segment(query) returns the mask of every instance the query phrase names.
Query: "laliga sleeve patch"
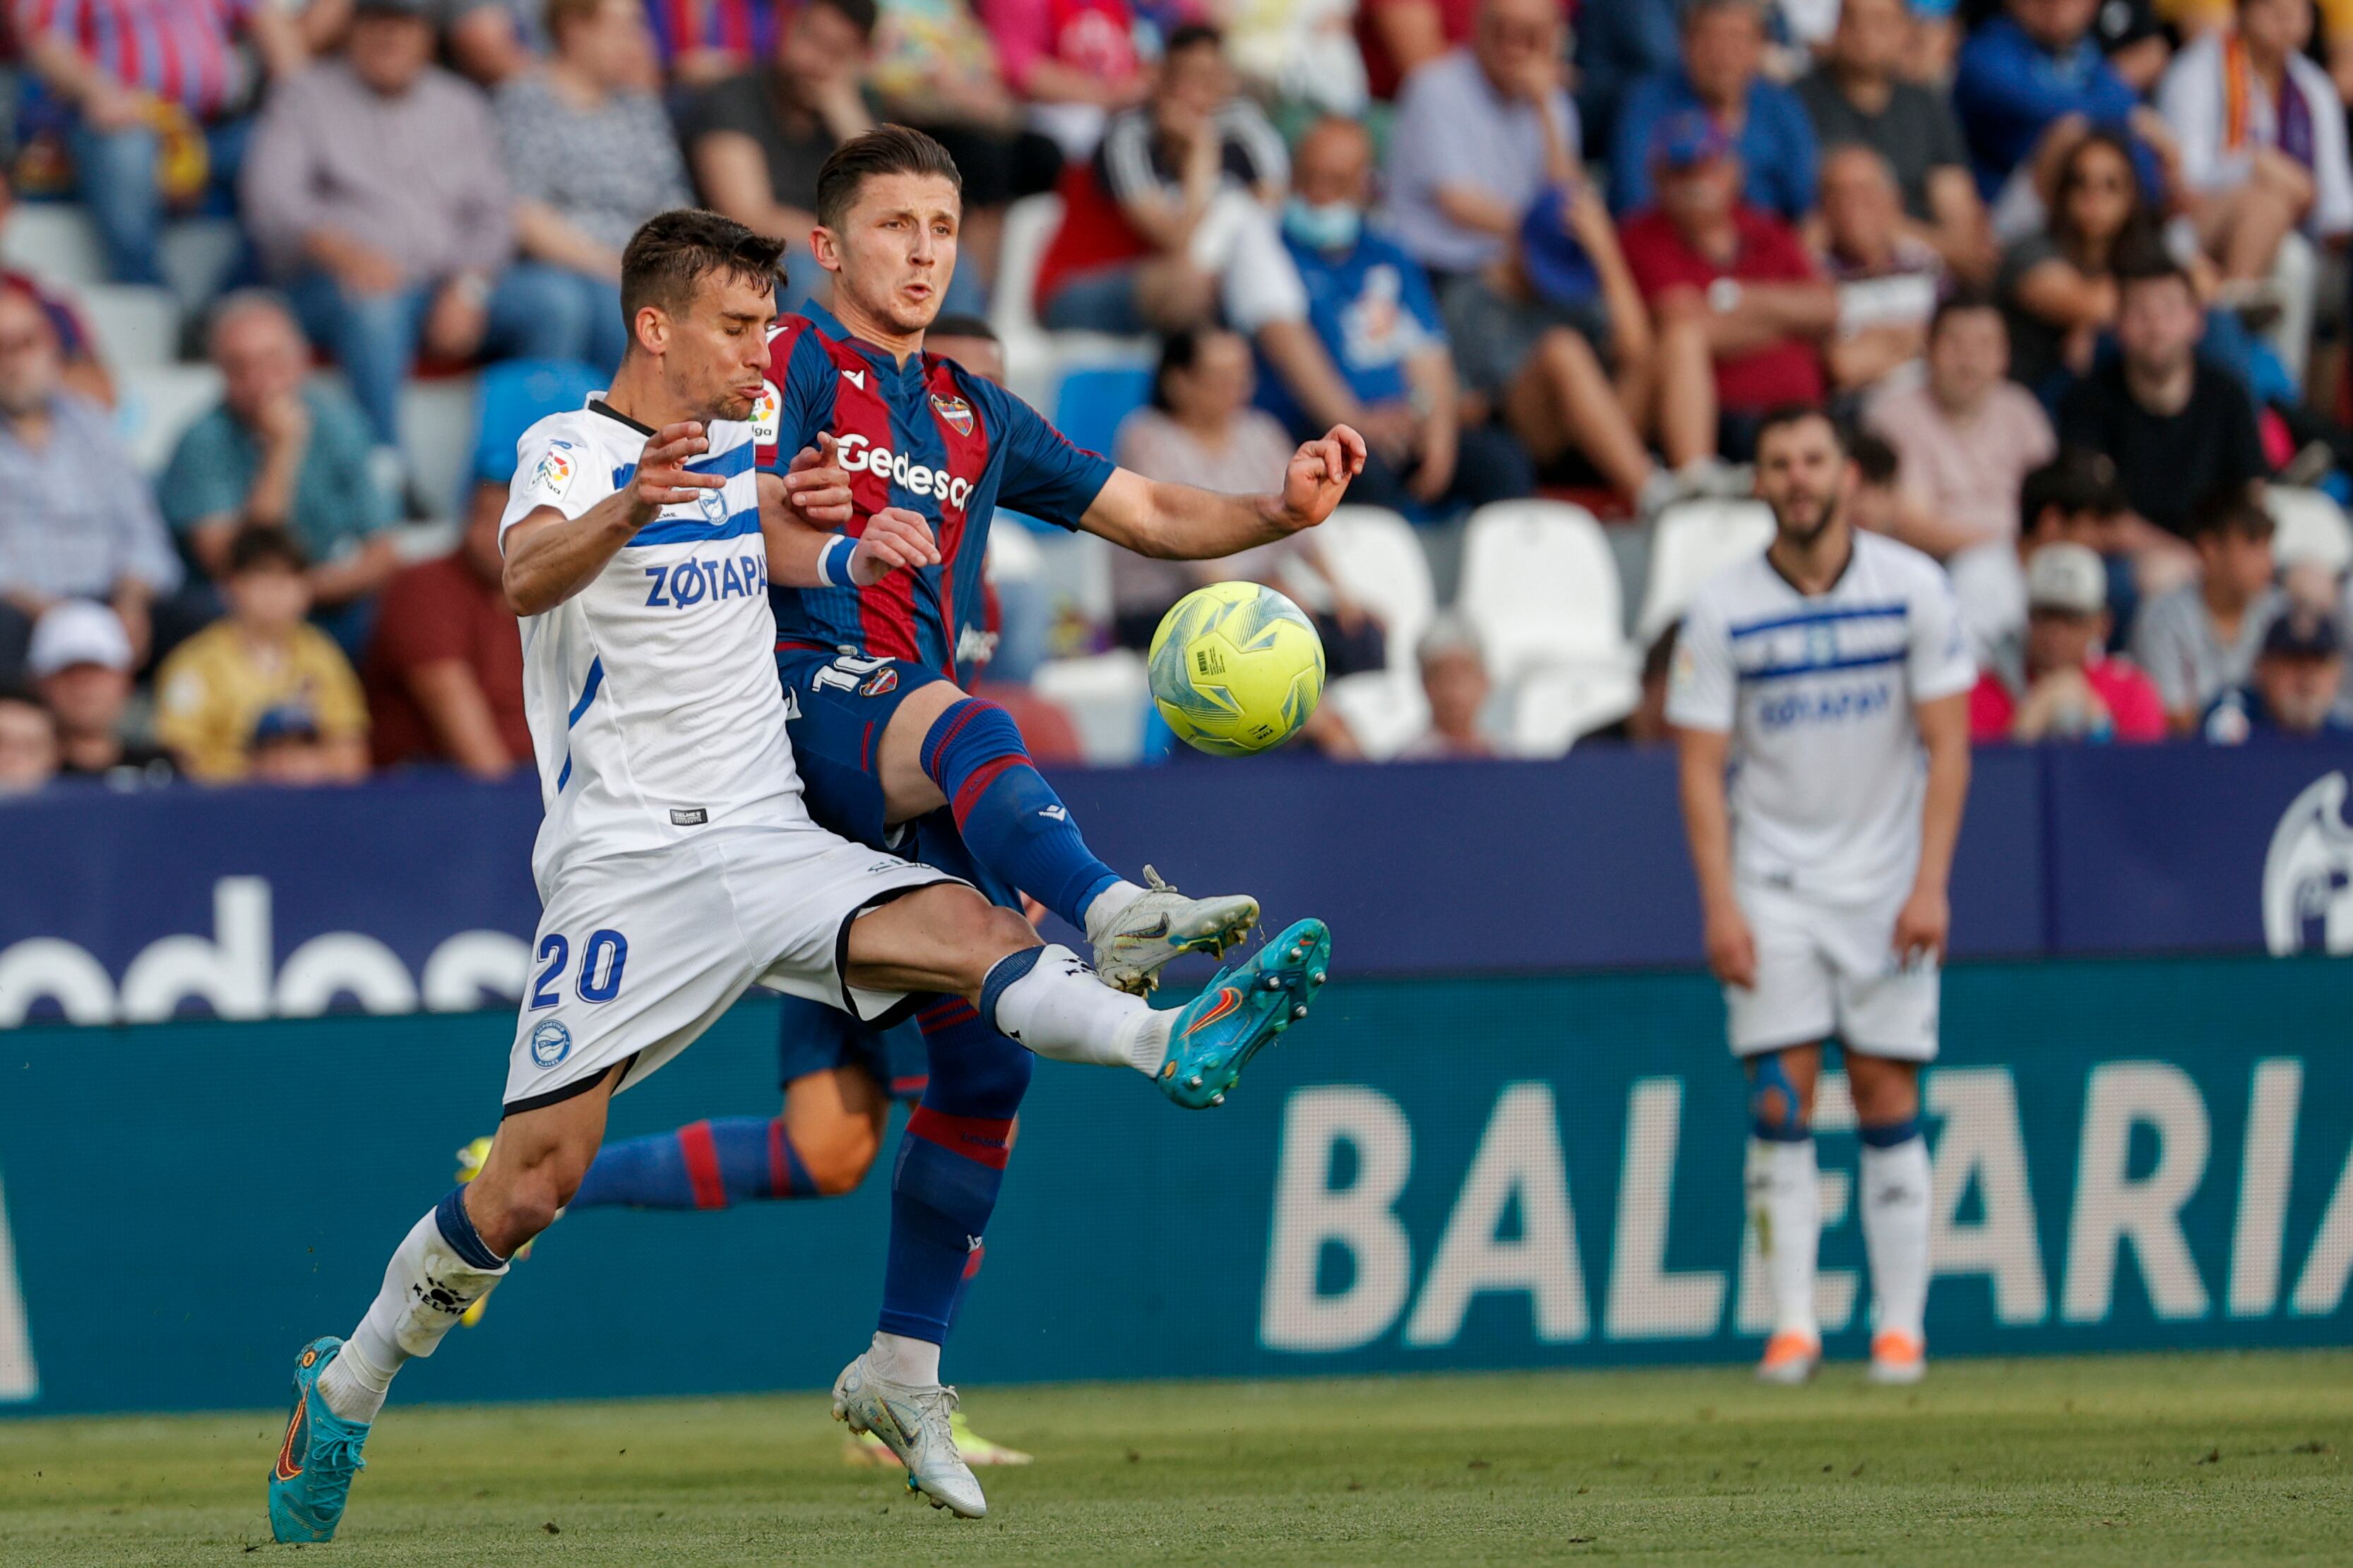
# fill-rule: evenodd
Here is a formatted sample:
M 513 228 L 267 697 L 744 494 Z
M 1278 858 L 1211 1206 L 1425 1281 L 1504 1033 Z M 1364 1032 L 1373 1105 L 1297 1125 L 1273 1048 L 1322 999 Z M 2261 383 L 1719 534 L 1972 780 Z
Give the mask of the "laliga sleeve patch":
M 761 392 L 751 412 L 750 418 L 755 444 L 765 447 L 773 447 L 778 442 L 781 429 L 781 395 L 774 380 L 764 380 Z
M 526 493 L 553 501 L 561 501 L 569 489 L 580 467 L 580 454 L 571 442 L 557 441 L 552 443 L 541 458 L 526 487 Z

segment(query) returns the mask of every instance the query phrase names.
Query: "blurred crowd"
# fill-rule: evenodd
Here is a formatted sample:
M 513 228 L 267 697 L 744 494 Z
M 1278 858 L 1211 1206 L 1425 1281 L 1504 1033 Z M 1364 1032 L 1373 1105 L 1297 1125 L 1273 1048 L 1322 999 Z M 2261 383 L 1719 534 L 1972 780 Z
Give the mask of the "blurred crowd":
M 191 216 L 235 225 L 236 254 L 176 346 L 219 380 L 151 479 L 124 446 L 121 384 L 70 279 L 0 271 L 0 790 L 51 779 L 344 782 L 389 766 L 450 764 L 488 778 L 529 766 L 515 631 L 496 588 L 495 521 L 521 421 L 594 387 L 620 354 L 619 249 L 646 216 L 695 200 L 795 243 L 786 308 L 824 296 L 806 251 L 818 165 L 840 140 L 882 120 L 923 125 L 955 154 L 967 195 L 953 335 L 994 366 L 998 338 L 1037 334 L 1050 373 L 1016 388 L 1046 400 L 1060 362 L 1145 365 L 1116 408 L 1082 407 L 1118 460 L 1144 473 L 1240 490 L 1273 487 L 1294 442 L 1342 420 L 1365 432 L 1373 458 L 1350 499 L 1409 524 L 1440 601 L 1484 507 L 1544 497 L 1606 531 L 1608 566 L 1635 587 L 1678 510 L 1739 501 L 1759 416 L 1790 401 L 1826 405 L 1849 428 L 1863 477 L 1857 517 L 1947 563 L 1985 673 L 1973 710 L 1981 740 L 2239 741 L 2353 728 L 2346 681 L 2348 235 L 2353 235 L 2353 3 L 2307 0 L 13 0 L 0 109 L 12 202 L 74 203 L 87 216 L 110 287 L 160 288 L 168 234 Z M 1335 677 L 1394 675 L 1414 721 L 1377 746 L 1336 710 L 1306 742 L 1350 757 L 1525 752 L 1476 605 L 1400 618 L 1354 563 L 1310 540 L 1218 563 L 1110 561 L 1108 595 L 1074 609 L 1008 568 L 995 679 L 1019 687 L 1040 658 L 1140 651 L 1174 600 L 1199 582 L 1245 576 L 1284 587 L 1318 620 Z M 510 363 L 540 369 L 531 397 L 484 409 L 463 499 L 429 496 L 404 456 L 405 388 Z M 1548 743 L 1657 739 L 1672 605 L 1626 647 L 1628 693 Z

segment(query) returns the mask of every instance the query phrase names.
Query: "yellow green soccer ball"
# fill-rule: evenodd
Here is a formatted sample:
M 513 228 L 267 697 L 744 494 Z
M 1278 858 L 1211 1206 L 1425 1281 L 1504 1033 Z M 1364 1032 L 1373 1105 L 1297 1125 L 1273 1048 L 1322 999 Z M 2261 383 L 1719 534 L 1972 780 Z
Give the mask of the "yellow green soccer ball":
M 1200 751 L 1219 755 L 1247 755 L 1282 743 L 1308 721 L 1322 697 L 1326 670 L 1324 648 L 1311 620 L 1286 595 L 1258 584 L 1229 581 L 1194 590 L 1171 608 L 1155 634 L 1149 651 L 1150 688 L 1159 712 L 1176 735 Z

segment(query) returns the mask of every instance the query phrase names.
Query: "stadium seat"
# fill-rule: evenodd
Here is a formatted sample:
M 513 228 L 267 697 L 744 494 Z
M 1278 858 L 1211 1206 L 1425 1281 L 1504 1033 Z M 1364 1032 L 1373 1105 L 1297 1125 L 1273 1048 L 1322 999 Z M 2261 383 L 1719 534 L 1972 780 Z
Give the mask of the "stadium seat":
M 1390 757 L 1428 726 L 1428 710 L 1419 674 L 1416 648 L 1435 614 L 1435 593 L 1428 558 L 1411 526 L 1398 514 L 1377 507 L 1343 506 L 1314 534 L 1324 563 L 1340 586 L 1381 622 L 1387 639 L 1387 668 L 1355 674 L 1333 682 L 1325 696 L 1367 756 L 1378 761 Z
M 417 499 L 440 515 L 463 516 L 459 505 L 470 473 L 470 464 L 475 444 L 477 375 L 464 374 L 407 383 L 402 389 L 399 408 L 401 447 L 407 474 Z
M 186 314 L 204 310 L 220 295 L 245 254 L 245 236 L 235 220 L 225 217 L 198 217 L 174 222 L 166 228 L 160 246 L 160 266 L 167 284 Z
M 1032 760 L 1042 764 L 1082 765 L 1087 758 L 1077 728 L 1062 705 L 1027 687 L 983 682 L 975 686 L 972 694 L 995 701 L 1014 718 Z
M 1099 454 L 1110 455 L 1119 426 L 1128 415 L 1149 402 L 1152 371 L 1134 365 L 1098 365 L 1074 369 L 1063 375 L 1056 394 L 1054 423 L 1073 444 Z
M 106 265 L 94 226 L 84 210 L 77 204 L 46 203 L 19 203 L 10 211 L 4 231 L 0 231 L 0 260 L 48 284 L 66 286 L 99 284 L 107 281 Z
M 2353 563 L 2353 524 L 2349 526 L 2344 511 L 2331 497 L 2317 489 L 2272 485 L 2265 491 L 2266 506 L 2277 525 L 2273 552 L 2281 568 L 2309 563 L 2318 563 L 2333 574 L 2341 574 Z
M 182 433 L 222 398 L 224 382 L 219 371 L 208 364 L 131 365 L 117 375 L 116 425 L 137 467 L 151 478 L 159 474 L 168 462 Z
M 1691 500 L 1666 509 L 1655 521 L 1646 587 L 1635 630 L 1636 644 L 1644 649 L 1680 617 L 1697 586 L 1723 567 L 1767 548 L 1774 535 L 1771 513 L 1761 502 L 1736 500 Z
M 1103 654 L 1046 661 L 1038 667 L 1032 685 L 1039 696 L 1059 705 L 1073 725 L 1085 762 L 1093 766 L 1134 764 L 1142 753 L 1148 685 L 1144 659 L 1133 651 L 1119 649 Z
M 1053 348 L 1035 314 L 1034 289 L 1040 264 L 1060 221 L 1064 203 L 1059 195 L 1048 193 L 1023 198 L 1008 207 L 1004 219 L 998 270 L 991 301 L 990 319 L 1003 349 L 1009 387 L 1034 404 L 1043 404 L 1053 390 Z
M 133 366 L 163 366 L 177 361 L 182 312 L 178 300 L 169 289 L 142 286 L 100 284 L 79 286 L 72 291 L 92 334 L 100 358 L 116 374 Z
M 514 360 L 493 364 L 483 369 L 477 383 L 478 397 L 472 435 L 467 448 L 470 455 L 470 472 L 504 478 L 512 475 L 517 441 L 533 424 L 552 414 L 578 408 L 610 379 L 586 363 L 564 361 Z
M 1480 637 L 1493 680 L 1510 694 L 1513 749 L 1527 755 L 1559 755 L 1580 735 L 1630 710 L 1639 693 L 1638 662 L 1623 634 L 1623 600 L 1615 562 L 1599 523 L 1581 506 L 1541 500 L 1498 502 L 1480 509 L 1467 522 L 1456 607 Z

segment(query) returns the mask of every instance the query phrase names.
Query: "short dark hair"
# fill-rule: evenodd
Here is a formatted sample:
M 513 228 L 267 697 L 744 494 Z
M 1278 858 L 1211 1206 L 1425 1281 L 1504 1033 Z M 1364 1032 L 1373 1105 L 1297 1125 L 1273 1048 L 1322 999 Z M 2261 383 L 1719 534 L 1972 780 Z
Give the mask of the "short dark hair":
M 2108 518 L 2130 510 L 2130 502 L 2123 489 L 2113 460 L 2103 452 L 2078 447 L 2063 449 L 2050 461 L 2028 473 L 2021 483 L 2019 508 L 2021 530 L 2031 534 L 2045 511 L 2055 509 L 2070 515 L 2087 512 Z
M 637 312 L 649 306 L 680 316 L 690 307 L 701 282 L 714 273 L 771 286 L 784 281 L 782 259 L 786 241 L 757 234 L 740 223 L 706 209 L 681 208 L 659 214 L 638 227 L 624 249 L 620 301 L 634 349 Z
M 2251 486 L 2228 485 L 2207 497 L 2195 507 L 2190 521 L 2191 540 L 2233 535 L 2253 542 L 2271 540 L 2275 531 L 2274 521 Z
M 983 316 L 968 313 L 950 313 L 937 317 L 927 330 L 927 336 L 972 338 L 995 342 L 999 341 L 995 329 Z
M 939 142 L 923 131 L 898 123 L 879 124 L 840 143 L 824 162 L 817 179 L 816 213 L 819 225 L 837 228 L 853 205 L 865 180 L 894 174 L 934 175 L 948 180 L 961 195 L 964 182 L 953 157 Z
M 2000 312 L 2000 306 L 1995 297 L 1986 290 L 1972 287 L 1964 287 L 1956 289 L 1941 298 L 1935 307 L 1928 324 L 1927 336 L 1933 342 L 1951 317 L 1963 312 L 1988 311 Z
M 295 536 L 283 528 L 250 524 L 238 531 L 230 544 L 227 574 L 232 578 L 259 568 L 275 567 L 299 574 L 307 570 L 310 561 Z
M 1187 326 L 1171 333 L 1162 341 L 1160 353 L 1150 381 L 1149 405 L 1164 413 L 1173 412 L 1166 390 L 1172 375 L 1196 367 L 1203 346 L 1210 338 L 1228 331 L 1220 326 Z
M 1196 47 L 1206 46 L 1222 50 L 1224 42 L 1222 32 L 1213 25 L 1201 22 L 1190 22 L 1179 26 L 1169 34 L 1163 48 L 1163 58 L 1166 59 Z
M 879 25 L 879 12 L 877 0 L 805 0 L 805 5 L 821 5 L 833 10 L 858 29 L 861 37 L 871 44 Z
M 2134 285 L 2168 279 L 2178 282 L 2195 298 L 2197 287 L 2189 271 L 2158 241 L 2147 240 L 2119 247 L 2113 268 L 2118 293 Z
M 1842 443 L 1850 458 L 1856 465 L 1864 482 L 1876 486 L 1891 485 L 1895 481 L 1900 468 L 1900 457 L 1894 447 L 1883 437 L 1870 431 L 1857 428 L 1842 432 Z
M 1851 449 L 1848 436 L 1824 409 L 1815 405 L 1800 403 L 1778 405 L 1764 414 L 1756 427 L 1753 447 L 1760 454 L 1767 437 L 1776 432 L 1810 421 L 1820 421 L 1831 431 L 1834 443 L 1842 456 L 1850 455 Z

